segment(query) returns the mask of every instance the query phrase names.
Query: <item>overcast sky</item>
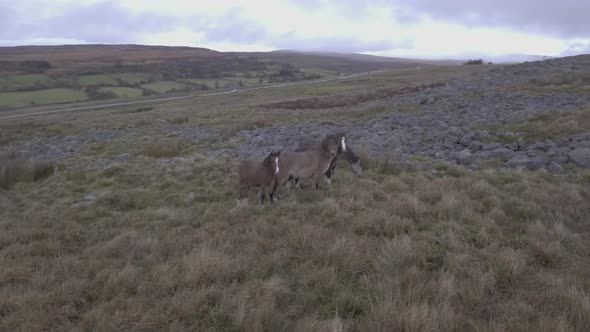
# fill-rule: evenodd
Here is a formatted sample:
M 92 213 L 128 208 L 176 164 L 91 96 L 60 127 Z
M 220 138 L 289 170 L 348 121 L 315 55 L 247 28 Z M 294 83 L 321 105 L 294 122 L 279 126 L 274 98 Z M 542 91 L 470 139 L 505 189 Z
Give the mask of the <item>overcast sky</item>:
M 0 45 L 5 46 L 40 44 L 121 43 L 198 46 L 223 51 L 266 51 L 278 49 L 355 52 L 402 57 L 440 58 L 497 55 L 516 53 L 553 56 L 590 53 L 590 0 L 496 0 L 492 1 L 460 0 L 425 0 L 365 1 L 293 0 L 289 1 L 237 0 L 230 1 L 136 0 L 104 1 L 96 0 L 0 0 Z

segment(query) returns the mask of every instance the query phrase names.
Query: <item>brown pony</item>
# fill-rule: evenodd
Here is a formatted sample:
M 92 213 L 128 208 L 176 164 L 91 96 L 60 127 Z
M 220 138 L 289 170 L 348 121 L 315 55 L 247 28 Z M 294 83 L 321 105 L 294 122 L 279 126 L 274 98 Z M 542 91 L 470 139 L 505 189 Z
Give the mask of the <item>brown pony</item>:
M 243 199 L 247 194 L 249 189 L 253 187 L 259 187 L 260 202 L 262 206 L 266 195 L 268 192 L 272 204 L 274 201 L 274 195 L 278 184 L 277 175 L 279 172 L 279 163 L 280 151 L 276 152 L 272 152 L 261 162 L 257 160 L 244 160 L 240 163 L 239 170 L 240 199 Z
M 342 138 L 336 135 L 329 135 L 324 138 L 319 148 L 297 152 L 285 152 L 281 158 L 281 169 L 278 175 L 279 182 L 289 184 L 290 180 L 302 178 L 314 178 L 315 188 L 319 190 L 319 183 L 324 173 L 328 170 L 342 143 Z
M 336 136 L 339 140 L 340 144 L 338 151 L 336 155 L 333 159 L 328 169 L 325 173 L 325 179 L 328 184 L 331 184 L 331 179 L 335 171 L 337 161 L 342 157 L 350 163 L 352 167 L 353 172 L 358 176 L 362 175 L 362 170 L 360 166 L 360 160 L 356 154 L 346 144 L 346 138 L 345 133 L 337 133 Z M 306 139 L 299 142 L 299 146 L 297 150 L 297 152 L 309 150 L 317 148 L 321 145 L 321 142 L 308 139 Z M 295 182 L 297 185 L 299 179 L 295 178 Z

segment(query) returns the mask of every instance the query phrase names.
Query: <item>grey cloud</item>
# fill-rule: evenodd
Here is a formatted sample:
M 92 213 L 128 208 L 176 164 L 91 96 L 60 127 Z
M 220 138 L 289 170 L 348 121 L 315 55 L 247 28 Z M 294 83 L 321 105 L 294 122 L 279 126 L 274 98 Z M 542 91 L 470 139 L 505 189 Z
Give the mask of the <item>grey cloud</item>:
M 407 2 L 407 6 L 417 12 L 427 13 L 434 18 L 446 19 L 473 26 L 482 25 L 500 27 L 507 26 L 517 30 L 533 31 L 566 37 L 590 37 L 590 20 L 588 16 L 590 9 L 590 1 L 568 0 L 557 1 L 553 0 L 522 0 L 518 1 L 512 0 L 481 1 L 457 0 L 444 1 L 428 0 L 415 0 Z
M 387 40 L 379 41 L 365 41 L 353 38 L 343 37 L 303 38 L 296 36 L 295 32 L 279 35 L 273 34 L 258 23 L 246 17 L 241 16 L 239 10 L 234 8 L 230 10 L 221 17 L 211 18 L 203 18 L 198 20 L 194 20 L 191 26 L 194 30 L 204 33 L 206 41 L 227 41 L 237 43 L 254 43 L 258 42 L 273 46 L 279 49 L 291 49 L 307 51 L 361 52 L 390 50 L 396 48 L 409 48 L 413 46 L 413 41 L 409 40 L 401 40 L 398 44 Z M 306 0 L 308 6 L 312 6 L 312 2 L 317 0 Z
M 565 51 L 561 54 L 565 56 L 569 55 L 586 54 L 590 54 L 590 43 L 589 43 L 573 42 L 575 43 L 570 43 L 567 50 Z
M 331 5 L 338 9 L 340 13 L 347 14 L 352 18 L 361 14 L 366 9 L 378 5 L 391 11 L 399 23 L 411 23 L 419 20 L 423 14 L 438 20 L 456 23 L 470 27 L 503 27 L 518 31 L 535 32 L 567 38 L 582 37 L 590 37 L 590 20 L 587 15 L 590 11 L 590 1 L 584 0 L 497 0 L 493 1 L 459 0 L 370 0 L 363 1 L 348 0 L 332 1 Z M 323 2 L 316 0 L 292 0 L 292 3 L 305 7 L 321 6 Z
M 241 17 L 239 13 L 239 9 L 235 8 L 230 10 L 220 17 L 211 18 L 205 17 L 193 20 L 191 24 L 191 28 L 197 31 L 204 33 L 206 41 L 224 41 L 248 43 L 260 41 L 268 36 L 268 32 L 259 24 L 251 20 Z
M 274 34 L 257 22 L 242 15 L 239 8 L 229 8 L 222 16 L 190 15 L 179 17 L 165 16 L 152 13 L 130 12 L 113 1 L 105 1 L 92 5 L 80 5 L 57 9 L 61 14 L 40 20 L 34 8 L 7 4 L 0 17 L 7 18 L 0 21 L 0 40 L 53 39 L 67 39 L 80 40 L 87 43 L 135 43 L 139 35 L 170 31 L 177 27 L 187 28 L 193 31 L 203 33 L 205 42 L 230 42 L 239 44 L 254 43 L 261 43 L 279 48 L 320 51 L 363 52 L 389 50 L 396 48 L 408 48 L 412 46 L 412 41 L 402 39 L 398 44 L 387 41 L 365 41 L 348 37 L 300 38 L 294 33 L 279 35 Z M 306 0 L 308 6 L 315 6 L 314 0 Z M 27 14 L 34 19 L 22 18 Z M 10 19 L 19 16 L 21 19 Z
M 368 42 L 352 38 L 344 37 L 331 37 L 309 38 L 299 38 L 293 33 L 289 33 L 276 38 L 272 42 L 278 49 L 293 49 L 307 51 L 322 51 L 345 52 L 363 52 L 380 51 L 404 48 L 410 48 L 414 45 L 412 40 L 401 40 L 398 44 L 388 40 L 376 41 L 370 41 Z
M 134 41 L 134 36 L 141 33 L 160 32 L 168 30 L 174 26 L 174 19 L 150 14 L 132 15 L 115 2 L 107 1 L 88 6 L 81 5 L 64 10 L 62 14 L 43 19 L 39 19 L 36 12 L 26 13 L 31 19 L 9 20 L 3 22 L 0 31 L 0 39 L 66 38 L 80 40 L 90 43 L 126 43 Z

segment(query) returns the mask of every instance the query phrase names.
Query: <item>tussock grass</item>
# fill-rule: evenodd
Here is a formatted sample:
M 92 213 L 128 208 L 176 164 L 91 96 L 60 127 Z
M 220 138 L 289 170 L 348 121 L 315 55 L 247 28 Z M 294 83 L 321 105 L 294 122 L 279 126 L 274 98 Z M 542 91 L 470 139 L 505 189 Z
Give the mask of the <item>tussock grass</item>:
M 144 158 L 113 171 L 69 169 L 41 183 L 24 183 L 2 200 L 4 232 L 0 233 L 0 287 L 1 329 L 122 329 L 263 330 L 374 330 L 557 329 L 584 330 L 589 323 L 588 247 L 587 243 L 590 190 L 574 175 L 559 178 L 545 173 L 464 172 L 441 166 L 436 176 L 423 171 L 391 170 L 386 161 L 373 159 L 360 179 L 344 167 L 336 173 L 332 186 L 322 185 L 320 191 L 279 188 L 280 200 L 275 206 L 258 207 L 253 193 L 247 206 L 236 207 L 236 165 L 226 161 L 195 158 L 159 168 Z M 93 205 L 72 209 L 70 204 L 93 192 L 99 197 Z M 55 202 L 40 209 L 37 204 L 45 201 Z M 27 223 L 16 222 L 26 217 Z
M 380 174 L 389 175 L 397 175 L 401 173 L 403 169 L 408 169 L 408 165 L 403 165 L 398 155 L 391 154 L 379 157 L 375 157 L 371 155 L 370 148 L 365 145 L 361 145 L 356 149 L 356 153 L 360 160 L 363 169 L 370 169 Z
M 309 98 L 294 100 L 262 104 L 258 107 L 267 108 L 290 109 L 292 110 L 305 109 L 325 109 L 329 108 L 353 106 L 370 101 L 373 101 L 402 94 L 413 93 L 426 89 L 439 87 L 445 85 L 442 83 L 434 83 L 430 84 L 424 84 L 419 86 L 398 88 L 384 88 L 367 91 L 359 93 Z
M 561 73 L 555 74 L 548 76 L 543 77 L 533 78 L 529 80 L 529 84 L 540 87 L 555 86 L 581 87 L 586 86 L 590 86 L 590 73 L 584 72 L 574 71 L 567 73 Z
M 573 112 L 564 112 L 560 113 L 554 112 L 542 114 L 536 116 L 529 120 L 510 126 L 511 130 L 525 134 L 525 140 L 534 141 L 542 139 L 552 138 L 556 138 L 590 131 L 590 107 L 587 107 L 581 110 Z
M 272 123 L 263 116 L 253 116 L 255 117 L 245 118 L 238 122 L 234 124 L 223 127 L 221 131 L 221 135 L 226 138 L 231 137 L 235 135 L 239 132 L 243 130 L 252 130 L 257 128 L 261 128 L 269 126 Z
M 188 122 L 189 121 L 189 117 L 187 116 L 183 116 L 177 115 L 179 116 L 175 116 L 166 118 L 166 122 L 174 124 L 183 124 Z
M 322 183 L 316 192 L 306 181 L 303 190 L 279 188 L 277 204 L 260 207 L 252 192 L 247 205 L 236 205 L 237 161 L 210 159 L 198 153 L 210 147 L 207 142 L 183 149 L 179 139 L 158 137 L 157 129 L 146 125 L 139 129 L 146 141 L 126 137 L 96 149 L 89 149 L 57 174 L 39 182 L 23 182 L 0 194 L 0 330 L 120 330 L 273 331 L 518 330 L 585 331 L 590 324 L 589 238 L 590 202 L 589 174 L 580 172 L 558 177 L 544 172 L 504 172 L 492 170 L 470 170 L 445 164 L 434 165 L 436 172 L 410 169 L 396 158 L 374 158 L 366 146 L 356 149 L 364 169 L 363 177 L 354 176 L 347 165 L 340 165 L 331 186 Z M 199 109 L 198 124 L 227 128 L 230 133 L 283 122 L 284 112 L 256 111 L 238 105 L 256 105 L 282 94 L 288 99 L 303 88 L 294 86 L 284 90 L 254 92 L 249 96 L 225 96 L 221 99 L 180 101 L 165 105 L 170 114 L 186 114 L 187 107 Z M 78 130 L 119 125 L 122 121 L 152 123 L 160 118 L 155 112 L 103 116 L 105 112 L 55 115 L 74 120 Z M 129 161 L 105 169 L 87 168 L 87 162 L 114 150 L 121 153 L 124 148 L 145 151 Z M 10 131 L 13 139 L 31 136 L 35 129 L 27 128 L 23 135 Z M 224 108 L 214 103 L 224 101 Z M 45 125 L 38 128 L 47 134 Z
M 37 160 L 30 160 L 22 158 L 15 151 L 5 151 L 0 153 L 0 187 L 7 189 L 9 188 L 17 182 L 26 181 L 36 181 L 41 180 L 53 174 L 54 170 L 54 165 L 49 162 Z
M 500 132 L 493 140 L 509 144 L 514 142 L 517 137 L 522 137 L 525 141 L 532 142 L 549 139 L 555 139 L 572 135 L 583 133 L 590 131 L 590 105 L 586 105 L 579 110 L 567 112 L 550 112 L 542 113 L 520 122 L 503 125 L 498 125 L 476 126 L 478 128 L 484 128 L 493 131 Z
M 179 139 L 171 138 L 169 139 L 159 139 L 153 140 L 147 143 L 143 148 L 143 153 L 149 156 L 157 158 L 169 157 L 173 157 L 179 155 L 183 145 Z

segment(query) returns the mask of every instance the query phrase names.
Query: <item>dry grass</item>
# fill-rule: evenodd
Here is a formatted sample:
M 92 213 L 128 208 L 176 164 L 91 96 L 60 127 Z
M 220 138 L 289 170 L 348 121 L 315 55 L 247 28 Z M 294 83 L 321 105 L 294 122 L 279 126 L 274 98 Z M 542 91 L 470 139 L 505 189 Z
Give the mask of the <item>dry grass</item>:
M 188 122 L 189 121 L 189 117 L 187 116 L 173 116 L 175 117 L 170 117 L 165 120 L 169 123 L 176 124 L 183 124 Z
M 54 165 L 49 162 L 37 160 L 30 160 L 22 158 L 14 151 L 6 151 L 4 152 L 0 152 L 0 187 L 7 189 L 9 188 L 17 182 L 28 181 L 36 181 L 41 180 L 53 174 L 54 170 Z
M 493 170 L 470 170 L 443 164 L 435 166 L 437 173 L 402 168 L 397 158 L 374 159 L 365 146 L 357 148 L 365 171 L 362 177 L 356 177 L 342 164 L 329 187 L 323 183 L 320 190 L 279 190 L 279 203 L 260 209 L 252 193 L 247 206 L 236 206 L 236 163 L 204 157 L 209 141 L 183 148 L 177 139 L 160 137 L 158 126 L 148 125 L 140 127 L 140 136 L 154 138 L 146 143 L 135 137 L 123 137 L 68 161 L 68 168 L 40 182 L 21 182 L 0 194 L 0 331 L 58 330 L 337 331 L 458 330 L 585 331 L 590 324 L 590 224 L 590 177 L 585 173 L 556 176 L 542 172 L 501 172 Z M 285 115 L 244 109 L 268 98 L 269 90 L 246 96 L 230 96 L 166 104 L 167 116 L 199 113 L 199 117 L 190 116 L 191 123 L 229 128 L 229 132 L 277 124 Z M 159 123 L 161 112 L 118 113 L 90 112 L 55 115 L 56 123 L 74 123 L 78 130 L 115 127 L 125 123 Z M 105 169 L 89 168 L 87 163 L 127 151 L 145 151 L 130 161 Z M 19 134 L 11 130 L 11 141 L 39 135 L 32 130 Z M 287 97 L 300 91 L 293 87 L 271 93 Z M 184 155 L 164 163 L 149 156 L 174 156 Z
M 479 330 L 512 329 L 584 330 L 590 322 L 588 242 L 589 187 L 576 176 L 563 178 L 541 173 L 462 172 L 459 176 L 443 169 L 435 176 L 419 171 L 404 171 L 391 166 L 393 161 L 372 161 L 362 178 L 355 178 L 345 167 L 338 172 L 331 189 L 281 191 L 278 204 L 260 209 L 252 196 L 247 207 L 236 208 L 234 187 L 235 165 L 198 157 L 193 160 L 167 166 L 163 171 L 142 158 L 116 172 L 69 170 L 40 184 L 30 183 L 17 187 L 0 200 L 4 214 L 0 239 L 0 309 L 2 330 L 59 329 L 100 330 L 104 329 L 259 330 L 321 330 L 339 328 L 343 331 L 404 330 Z M 91 192 L 99 196 L 95 204 L 77 209 L 69 206 Z M 41 209 L 36 205 L 58 196 L 63 198 Z
M 256 116 L 252 117 L 246 116 L 242 119 L 237 121 L 236 123 L 224 126 L 221 131 L 222 137 L 227 138 L 231 137 L 244 130 L 253 130 L 253 129 L 266 127 L 271 125 L 271 122 L 267 120 L 266 116 Z
M 550 112 L 541 114 L 519 123 L 511 124 L 504 126 L 494 126 L 489 128 L 493 130 L 500 129 L 518 133 L 526 140 L 532 142 L 547 139 L 553 139 L 582 133 L 590 131 L 590 107 L 586 106 L 580 110 L 572 112 Z M 509 143 L 514 142 L 514 137 L 499 137 Z
M 183 146 L 182 142 L 178 139 L 173 138 L 171 139 L 156 139 L 146 144 L 143 148 L 143 153 L 149 156 L 157 158 L 172 157 L 179 155 L 181 150 Z
M 421 90 L 439 87 L 445 85 L 442 83 L 433 83 L 413 87 L 395 88 L 385 88 L 367 91 L 360 93 L 341 95 L 336 95 L 321 97 L 309 98 L 287 101 L 269 103 L 258 105 L 258 107 L 273 109 L 273 108 L 294 110 L 303 109 L 325 109 L 329 108 L 353 106 L 370 101 L 378 100 L 398 95 L 417 92 Z
M 529 80 L 529 84 L 539 87 L 566 86 L 570 88 L 581 87 L 586 87 L 590 86 L 590 73 L 574 71 L 569 73 L 564 73 L 554 74 L 550 76 L 541 77 L 537 78 L 533 78 Z

